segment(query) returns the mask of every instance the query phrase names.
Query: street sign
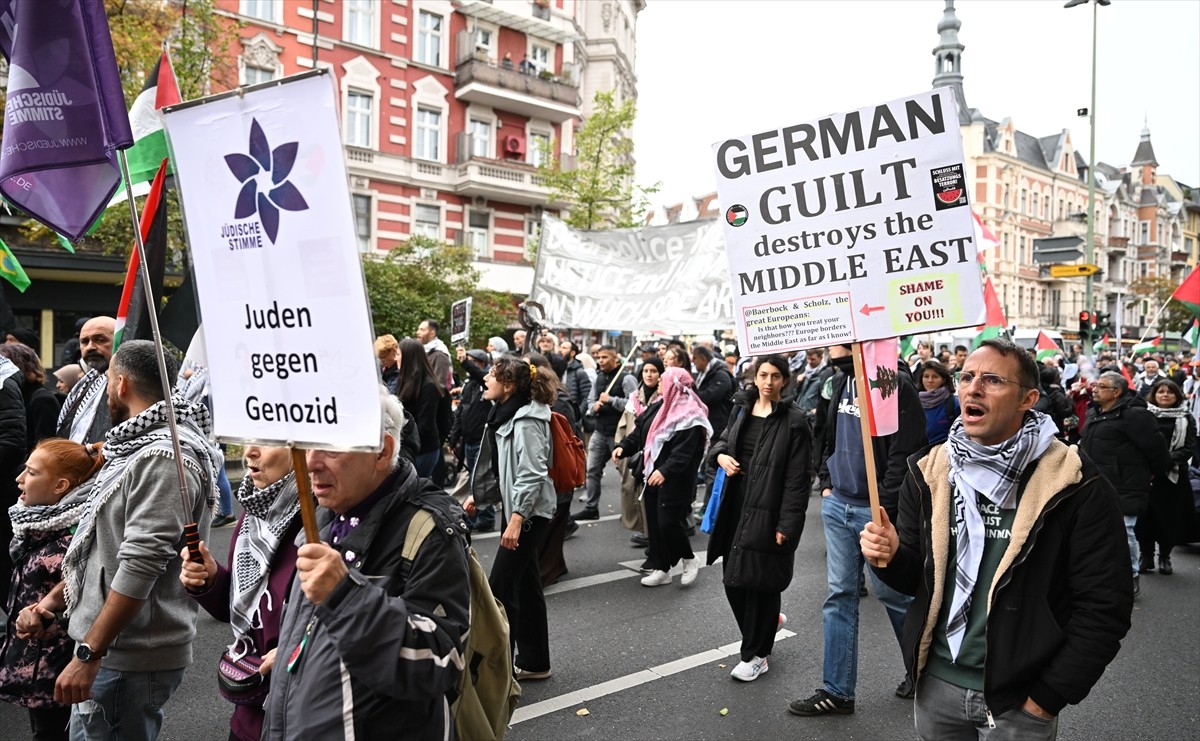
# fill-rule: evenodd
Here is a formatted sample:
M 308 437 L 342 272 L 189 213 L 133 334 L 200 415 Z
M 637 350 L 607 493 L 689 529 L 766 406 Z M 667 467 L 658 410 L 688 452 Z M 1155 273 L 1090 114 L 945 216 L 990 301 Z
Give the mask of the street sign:
M 1080 264 L 1078 265 L 1053 265 L 1049 266 L 1049 273 L 1051 278 L 1060 278 L 1081 277 L 1091 275 L 1099 272 L 1100 268 L 1092 264 Z

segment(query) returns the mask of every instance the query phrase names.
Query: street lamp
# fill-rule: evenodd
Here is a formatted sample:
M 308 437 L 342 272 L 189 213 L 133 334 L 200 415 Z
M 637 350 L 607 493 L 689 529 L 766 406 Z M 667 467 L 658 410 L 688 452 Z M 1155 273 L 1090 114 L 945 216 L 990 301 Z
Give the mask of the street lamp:
M 1080 5 L 1091 3 L 1093 8 L 1092 58 L 1091 77 L 1091 104 L 1088 110 L 1090 129 L 1088 178 L 1088 201 L 1086 243 L 1086 259 L 1089 264 L 1094 264 L 1095 210 L 1095 200 L 1096 180 L 1095 176 L 1096 94 L 1097 6 L 1106 6 L 1111 4 L 1111 0 L 1068 0 L 1063 8 L 1070 8 Z M 1085 309 L 1090 312 L 1094 310 L 1093 283 L 1093 273 L 1086 277 Z

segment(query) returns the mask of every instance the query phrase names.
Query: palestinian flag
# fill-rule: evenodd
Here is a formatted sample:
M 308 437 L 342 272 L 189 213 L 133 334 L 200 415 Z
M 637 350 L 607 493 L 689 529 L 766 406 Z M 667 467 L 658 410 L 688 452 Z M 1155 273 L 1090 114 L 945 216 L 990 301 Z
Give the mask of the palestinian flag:
M 1006 331 L 1007 321 L 997 296 L 990 275 L 984 280 L 985 311 L 984 324 L 978 328 L 979 334 L 972 340 L 972 350 L 977 349 L 983 341 L 996 338 L 1004 335 Z
M 149 183 L 155 176 L 163 159 L 168 157 L 168 153 L 161 111 L 162 107 L 182 102 L 169 57 L 164 49 L 157 64 L 148 75 L 142 91 L 135 100 L 129 112 L 130 125 L 135 139 L 134 146 L 127 151 L 131 184 Z M 110 207 L 118 200 L 124 200 L 124 189 L 120 188 L 110 203 Z M 145 190 L 134 187 L 134 195 L 144 195 L 138 190 Z
M 1200 265 L 1193 268 L 1189 275 L 1185 278 L 1181 285 L 1172 293 L 1171 298 L 1180 302 L 1194 314 L 1200 318 Z
M 977 250 L 981 255 L 980 260 L 982 263 L 982 253 L 986 250 L 1000 246 L 1000 241 L 983 223 L 978 214 L 972 211 L 974 222 L 974 231 Z
M 0 276 L 12 283 L 22 294 L 32 283 L 15 256 L 4 242 L 0 239 Z
M 735 204 L 726 211 L 726 220 L 731 226 L 738 227 L 742 225 L 747 221 L 748 213 L 747 208 L 740 204 Z
M 1039 331 L 1036 343 L 1036 360 L 1039 362 L 1049 359 L 1060 353 L 1060 348 L 1043 332 Z
M 1200 317 L 1193 320 L 1190 328 L 1183 333 L 1182 338 L 1187 341 L 1194 351 L 1200 346 Z
M 162 158 L 141 214 L 139 227 L 146 252 L 152 287 L 152 304 L 157 308 L 161 301 L 165 270 L 167 237 L 166 200 L 163 195 L 168 159 Z M 140 266 L 139 251 L 135 248 L 131 253 L 116 319 L 113 346 L 114 353 L 124 339 L 148 339 L 152 337 L 148 306 Z
M 1135 357 L 1141 353 L 1153 351 L 1161 342 L 1162 336 L 1160 335 L 1147 342 L 1141 342 L 1133 346 L 1131 353 Z
M 1092 347 L 1093 353 L 1098 353 L 1107 348 L 1111 336 L 1106 332 L 1102 337 L 1094 343 Z
M 907 363 L 909 358 L 912 354 L 916 353 L 916 346 L 911 335 L 906 335 L 899 338 L 899 357 Z

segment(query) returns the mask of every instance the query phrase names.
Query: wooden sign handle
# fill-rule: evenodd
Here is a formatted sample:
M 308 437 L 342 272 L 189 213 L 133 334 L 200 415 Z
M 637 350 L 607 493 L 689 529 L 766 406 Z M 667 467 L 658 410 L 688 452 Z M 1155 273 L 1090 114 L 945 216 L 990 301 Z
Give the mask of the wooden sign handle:
M 320 541 L 319 530 L 317 525 L 315 507 L 305 455 L 305 450 L 297 448 L 290 444 L 292 460 L 297 484 L 302 523 L 307 543 L 316 543 Z
M 881 525 L 879 492 L 870 425 L 869 397 L 870 389 L 866 374 L 861 343 L 855 342 L 852 347 L 857 395 L 856 401 L 860 414 L 860 423 L 872 521 L 877 525 Z M 880 568 L 886 568 L 886 564 L 870 559 L 871 565 Z

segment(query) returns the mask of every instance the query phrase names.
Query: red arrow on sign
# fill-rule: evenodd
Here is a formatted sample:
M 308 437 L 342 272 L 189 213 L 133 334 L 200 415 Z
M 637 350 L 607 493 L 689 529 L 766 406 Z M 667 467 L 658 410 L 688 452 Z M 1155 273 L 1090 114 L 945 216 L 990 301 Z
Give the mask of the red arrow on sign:
M 870 316 L 872 312 L 884 310 L 886 308 L 883 306 L 871 306 L 865 303 L 860 312 L 866 316 Z

